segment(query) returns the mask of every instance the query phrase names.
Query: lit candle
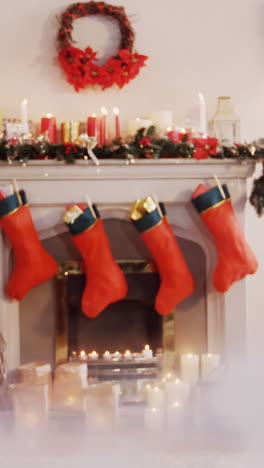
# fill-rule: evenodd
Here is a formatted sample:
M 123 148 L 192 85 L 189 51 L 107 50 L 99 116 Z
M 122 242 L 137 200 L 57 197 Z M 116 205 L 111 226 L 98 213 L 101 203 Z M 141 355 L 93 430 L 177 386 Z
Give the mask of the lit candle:
M 180 362 L 181 372 L 181 376 L 182 380 L 188 382 L 193 383 L 197 383 L 199 379 L 199 356 L 196 354 L 190 354 L 192 353 L 188 354 L 181 355 Z
M 106 143 L 107 138 L 106 121 L 106 117 L 108 113 L 107 109 L 104 107 L 101 108 L 101 112 L 100 127 L 100 138 L 101 146 L 105 145 Z
M 149 345 L 146 345 L 143 351 L 142 352 L 142 356 L 146 359 L 151 359 L 153 356 L 153 351 L 151 350 Z
M 126 350 L 126 352 L 124 354 L 124 359 L 127 360 L 131 360 L 132 358 L 133 357 L 131 352 L 129 351 L 131 350 Z
M 164 413 L 163 409 L 152 407 L 154 408 L 150 408 L 146 407 L 144 411 L 144 420 L 145 428 L 151 430 L 158 430 L 163 428 L 164 424 Z
M 107 360 L 111 360 L 111 356 L 112 357 L 110 352 L 109 351 L 105 351 L 103 355 L 103 359 Z
M 199 132 L 204 138 L 207 134 L 206 113 L 206 106 L 204 97 L 202 93 L 200 93 L 198 94 L 199 100 Z
M 28 103 L 27 99 L 24 99 L 21 104 L 21 128 L 22 134 L 27 134 L 29 133 L 28 120 L 28 110 L 27 105 L 28 107 Z
M 166 416 L 167 426 L 172 429 L 174 429 L 178 428 L 182 426 L 184 422 L 184 407 L 182 403 L 176 400 L 171 404 L 167 406 L 166 411 Z
M 209 353 L 207 354 L 202 354 L 201 359 L 201 377 L 204 378 L 208 376 L 216 369 L 220 366 L 220 355 L 218 354 L 213 354 Z
M 89 358 L 89 359 L 93 360 L 97 360 L 99 356 L 99 355 L 96 351 L 92 351 L 92 352 L 88 354 Z
M 48 136 L 49 143 L 56 143 L 57 139 L 56 119 L 50 114 L 47 114 L 47 116 L 42 118 L 41 121 L 41 133 L 47 133 L 47 138 Z
M 87 360 L 87 356 L 85 351 L 83 350 L 81 351 L 79 356 L 80 360 Z
M 120 128 L 119 110 L 119 109 L 115 107 L 113 108 L 113 112 L 115 116 L 115 138 L 118 139 L 121 137 Z
M 96 137 L 97 135 L 97 119 L 96 114 L 92 114 L 92 115 L 88 117 L 87 122 L 87 133 L 89 137 Z
M 117 360 L 121 359 L 122 356 L 120 352 L 118 351 L 116 351 L 112 356 L 113 359 Z
M 174 380 L 176 381 L 169 381 L 165 383 L 165 387 L 166 399 L 167 404 L 170 405 L 174 402 L 177 401 L 182 403 L 186 402 L 190 394 L 190 385 L 188 382 L 184 382 L 179 379 Z
M 150 408 L 160 408 L 164 406 L 165 397 L 163 389 L 160 388 L 156 386 L 155 387 L 151 387 L 147 389 L 147 394 L 146 392 L 147 400 L 147 406 Z

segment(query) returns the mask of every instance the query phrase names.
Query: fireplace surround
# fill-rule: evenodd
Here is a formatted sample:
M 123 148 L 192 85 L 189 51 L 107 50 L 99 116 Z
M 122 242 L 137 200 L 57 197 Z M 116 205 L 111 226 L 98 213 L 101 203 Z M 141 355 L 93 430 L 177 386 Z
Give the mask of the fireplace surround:
M 212 284 L 212 274 L 216 264 L 217 254 L 212 238 L 190 203 L 192 193 L 201 182 L 214 187 L 214 175 L 217 175 L 221 182 L 227 184 L 240 225 L 244 228 L 244 222 L 246 195 L 246 179 L 252 175 L 255 167 L 254 161 L 242 162 L 231 160 L 197 160 L 164 159 L 160 160 L 137 160 L 132 164 L 115 160 L 101 161 L 99 168 L 89 161 L 81 161 L 71 165 L 50 161 L 31 161 L 25 166 L 11 165 L 0 163 L 0 185 L 8 183 L 15 177 L 20 188 L 26 191 L 35 225 L 41 240 L 45 241 L 66 232 L 62 217 L 66 204 L 83 201 L 86 193 L 98 206 L 103 220 L 111 218 L 126 220 L 134 200 L 154 193 L 160 201 L 165 202 L 169 219 L 175 235 L 196 243 L 203 249 L 206 261 L 206 282 L 207 348 L 209 352 L 221 352 L 228 358 L 246 355 L 247 341 L 246 292 L 245 279 L 235 283 L 226 294 L 216 292 Z M 0 287 L 0 328 L 7 343 L 7 357 L 9 370 L 14 369 L 20 364 L 20 303 L 7 298 L 4 292 L 4 288 L 10 273 L 10 247 L 2 233 L 0 239 L 1 262 Z

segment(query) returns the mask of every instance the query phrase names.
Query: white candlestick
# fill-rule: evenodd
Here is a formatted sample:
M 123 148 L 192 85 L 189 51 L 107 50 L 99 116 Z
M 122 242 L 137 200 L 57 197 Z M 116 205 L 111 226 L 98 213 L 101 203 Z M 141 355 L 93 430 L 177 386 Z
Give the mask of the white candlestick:
M 147 406 L 150 408 L 163 408 L 164 406 L 164 402 L 165 398 L 164 391 L 158 387 L 149 387 L 151 388 L 147 389 Z
M 181 373 L 181 379 L 184 381 L 192 383 L 197 383 L 199 379 L 199 356 L 196 354 L 183 354 L 185 355 L 181 355 L 180 361 Z
M 158 430 L 163 428 L 164 424 L 164 413 L 163 409 L 152 407 L 154 408 L 145 408 L 144 414 L 144 418 L 145 428 L 151 430 Z
M 199 100 L 199 132 L 204 138 L 207 134 L 207 130 L 206 113 L 206 106 L 203 94 L 201 93 L 198 94 Z
M 142 356 L 146 359 L 151 359 L 153 356 L 153 351 L 151 350 L 149 345 L 146 345 L 143 351 L 142 352 Z
M 209 353 L 207 354 L 202 354 L 201 359 L 201 377 L 204 378 L 210 375 L 214 370 L 220 366 L 220 355 L 218 354 L 213 354 Z
M 92 351 L 92 352 L 88 354 L 89 358 L 89 359 L 93 360 L 97 360 L 99 356 L 97 352 L 96 351 Z
M 28 122 L 28 112 L 27 107 L 28 103 L 27 99 L 24 99 L 21 104 L 21 124 L 22 134 L 27 134 L 29 133 Z
M 168 405 L 172 405 L 176 400 L 180 403 L 184 403 L 188 400 L 190 393 L 190 385 L 188 382 L 184 382 L 179 379 L 177 379 L 174 381 L 166 382 L 165 387 L 166 398 L 166 402 Z

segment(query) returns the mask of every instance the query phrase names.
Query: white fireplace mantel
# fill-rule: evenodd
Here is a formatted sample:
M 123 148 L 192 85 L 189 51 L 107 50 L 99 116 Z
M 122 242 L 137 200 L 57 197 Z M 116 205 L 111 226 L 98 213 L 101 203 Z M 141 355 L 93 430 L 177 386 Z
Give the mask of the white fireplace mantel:
M 135 199 L 144 198 L 150 194 L 155 194 L 159 200 L 165 202 L 169 219 L 175 234 L 198 243 L 205 251 L 207 267 L 207 313 L 208 351 L 222 351 L 228 355 L 244 355 L 247 347 L 246 289 L 244 280 L 238 282 L 224 295 L 216 292 L 213 287 L 211 277 L 216 264 L 217 254 L 213 241 L 190 202 L 192 193 L 200 183 L 207 183 L 210 187 L 215 185 L 214 176 L 218 177 L 221 183 L 227 183 L 240 224 L 244 230 L 244 212 L 247 195 L 246 190 L 246 179 L 254 173 L 255 161 L 244 162 L 228 160 L 159 159 L 161 160 L 137 160 L 132 164 L 122 160 L 100 160 L 100 166 L 96 166 L 90 161 L 80 161 L 70 165 L 55 161 L 30 161 L 25 165 L 0 163 L 0 186 L 16 179 L 18 186 L 26 191 L 34 222 L 42 240 L 65 231 L 62 219 L 66 204 L 85 201 L 85 193 L 99 206 L 102 218 L 115 217 L 128 218 L 130 207 Z M 8 345 L 8 361 L 10 370 L 20 364 L 19 347 L 19 303 L 8 299 L 5 295 L 4 288 L 10 272 L 8 263 L 10 248 L 7 244 L 2 234 L 0 240 L 0 329 L 3 333 Z

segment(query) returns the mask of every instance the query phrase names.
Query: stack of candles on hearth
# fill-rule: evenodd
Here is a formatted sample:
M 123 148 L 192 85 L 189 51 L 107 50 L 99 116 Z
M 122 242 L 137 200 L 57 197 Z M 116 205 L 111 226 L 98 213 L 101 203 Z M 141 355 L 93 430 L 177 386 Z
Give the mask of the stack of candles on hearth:
M 120 351 L 111 352 L 107 350 L 102 354 L 102 358 L 107 361 L 114 360 L 144 360 L 153 359 L 153 351 L 149 345 L 145 345 L 145 346 L 141 352 L 134 353 L 127 349 L 124 353 L 118 352 Z M 71 360 L 90 361 L 94 361 L 99 360 L 100 356 L 98 352 L 94 350 L 88 354 L 85 350 L 81 350 L 79 354 L 74 350 L 71 354 Z
M 143 391 L 146 404 L 144 415 L 145 428 L 152 430 L 161 430 L 165 427 L 173 429 L 182 429 L 184 425 L 191 396 L 198 383 L 209 380 L 220 365 L 220 355 L 210 353 L 201 355 L 189 354 L 182 355 L 180 359 L 180 369 L 181 379 L 177 378 L 175 374 L 171 373 L 166 374 L 161 381 L 158 381 L 153 384 L 147 384 Z

